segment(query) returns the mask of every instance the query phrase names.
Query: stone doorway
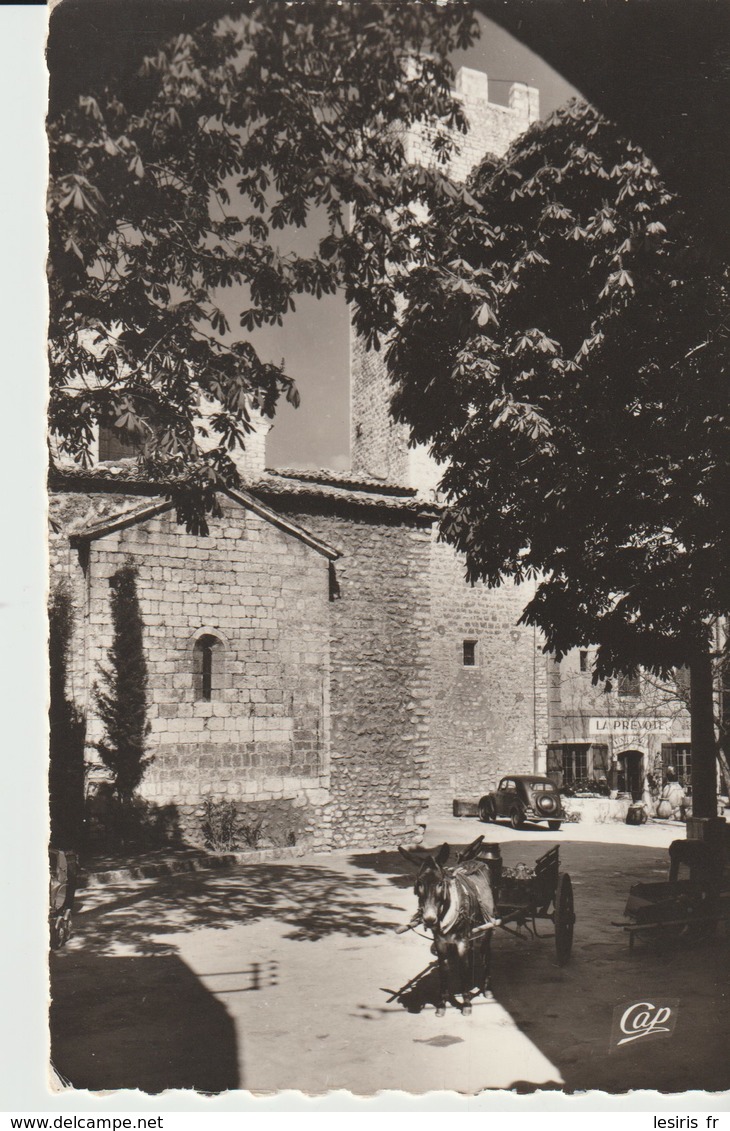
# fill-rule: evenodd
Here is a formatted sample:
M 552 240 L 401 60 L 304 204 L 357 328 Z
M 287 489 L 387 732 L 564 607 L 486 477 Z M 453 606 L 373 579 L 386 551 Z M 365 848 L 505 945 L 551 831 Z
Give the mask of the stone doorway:
M 628 750 L 618 754 L 620 780 L 623 780 L 623 790 L 631 795 L 633 802 L 641 801 L 642 797 L 643 775 L 643 755 L 641 751 L 635 750 Z

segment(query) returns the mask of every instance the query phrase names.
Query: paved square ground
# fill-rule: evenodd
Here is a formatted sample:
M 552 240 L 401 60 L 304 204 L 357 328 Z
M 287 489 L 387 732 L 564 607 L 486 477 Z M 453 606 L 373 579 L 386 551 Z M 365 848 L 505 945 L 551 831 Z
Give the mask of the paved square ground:
M 362 1095 L 393 1088 L 415 1093 L 444 1089 L 473 1094 L 488 1089 L 602 1090 L 614 1093 L 635 1089 L 727 1091 L 730 1087 L 728 973 L 730 942 L 726 926 L 703 944 L 637 945 L 633 953 L 611 920 L 620 919 L 631 883 L 667 878 L 667 846 L 682 830 L 655 826 L 566 826 L 557 834 L 536 828 L 522 831 L 446 818 L 429 827 L 426 843 L 466 844 L 482 831 L 488 840 L 501 840 L 505 864 L 531 863 L 552 844 L 561 844 L 561 867 L 572 875 L 577 918 L 572 962 L 560 969 L 551 938 L 523 942 L 498 931 L 493 944 L 493 996 L 477 1000 L 470 1018 L 453 1008 L 437 1019 L 433 1006 L 434 977 L 406 1002 L 388 999 L 432 961 L 428 941 L 413 933 L 395 934 L 415 909 L 411 872 L 397 852 L 344 853 L 238 866 L 231 870 L 121 883 L 80 893 L 75 936 L 63 951 L 52 955 L 52 1048 L 56 1070 L 77 1089 L 137 1088 L 154 1093 L 173 1087 L 213 1092 L 239 1088 L 261 1093 L 295 1088 L 312 1094 L 343 1088 Z M 612 1016 L 621 1003 L 679 999 L 678 1023 L 671 1039 L 641 1040 L 610 1052 Z

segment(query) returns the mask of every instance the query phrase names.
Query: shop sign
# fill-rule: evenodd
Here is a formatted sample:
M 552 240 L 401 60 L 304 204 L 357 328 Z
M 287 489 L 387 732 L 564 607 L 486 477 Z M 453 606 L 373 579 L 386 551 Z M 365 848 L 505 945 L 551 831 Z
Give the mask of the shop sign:
M 646 735 L 654 733 L 668 734 L 672 728 L 673 719 L 658 717 L 634 716 L 632 717 L 590 717 L 589 722 L 589 732 L 598 736 L 608 737 L 613 736 L 619 737 L 627 735 Z

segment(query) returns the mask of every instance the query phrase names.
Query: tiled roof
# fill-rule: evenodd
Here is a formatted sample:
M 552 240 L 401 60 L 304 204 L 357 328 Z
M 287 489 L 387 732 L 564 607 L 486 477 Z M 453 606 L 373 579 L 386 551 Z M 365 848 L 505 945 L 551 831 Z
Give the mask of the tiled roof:
M 292 479 L 329 486 L 366 491 L 377 494 L 415 497 L 417 489 L 370 476 L 355 476 L 349 473 L 338 473 L 325 469 L 315 470 L 307 469 L 267 468 L 265 474 L 287 479 Z
M 282 498 L 295 503 L 297 498 L 325 500 L 358 508 L 374 508 L 395 512 L 405 512 L 435 519 L 440 510 L 437 504 L 425 502 L 417 498 L 414 491 L 407 489 L 407 494 L 384 493 L 379 487 L 367 486 L 359 480 L 356 488 L 336 482 L 320 482 L 272 472 L 266 473 L 248 488 L 257 494 Z
M 52 465 L 49 472 L 49 481 L 52 486 L 59 486 L 65 481 L 95 480 L 99 481 L 112 482 L 116 481 L 142 483 L 147 482 L 140 474 L 139 467 L 135 458 L 106 462 L 102 465 L 86 468 L 76 465 Z
M 266 471 L 261 477 L 244 479 L 240 488 L 257 496 L 265 496 L 273 502 L 277 497 L 296 507 L 296 499 L 322 500 L 359 508 L 383 509 L 392 512 L 405 512 L 435 519 L 440 511 L 438 504 L 417 499 L 415 490 L 368 479 L 354 479 L 325 472 L 299 472 L 288 470 L 284 472 Z M 135 461 L 121 461 L 117 464 L 89 469 L 75 468 L 53 468 L 49 476 L 49 487 L 57 490 L 114 491 L 148 495 L 165 493 L 165 484 L 152 482 L 141 475 Z

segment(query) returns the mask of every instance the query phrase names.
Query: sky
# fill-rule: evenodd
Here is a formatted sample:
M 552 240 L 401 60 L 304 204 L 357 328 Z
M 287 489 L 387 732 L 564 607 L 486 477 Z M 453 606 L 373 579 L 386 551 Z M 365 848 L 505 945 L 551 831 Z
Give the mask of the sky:
M 286 319 L 283 328 L 264 332 L 254 340 L 261 355 L 275 363 L 285 359 L 287 372 L 295 379 L 302 399 L 297 410 L 282 402 L 267 444 L 267 462 L 269 467 L 322 468 L 343 471 L 349 469 L 349 323 L 346 305 L 340 296 L 329 296 L 318 301 L 307 295 L 298 300 L 297 311 Z M 539 88 L 542 118 L 578 92 L 540 58 L 491 21 L 480 17 L 481 39 L 469 49 L 453 55 L 454 67 L 466 66 L 487 72 L 490 102 L 507 104 L 510 83 L 517 81 Z

